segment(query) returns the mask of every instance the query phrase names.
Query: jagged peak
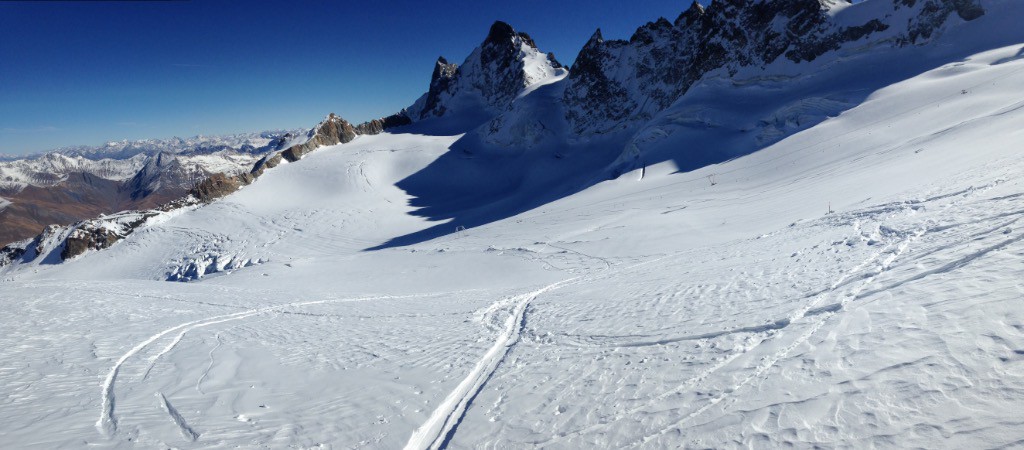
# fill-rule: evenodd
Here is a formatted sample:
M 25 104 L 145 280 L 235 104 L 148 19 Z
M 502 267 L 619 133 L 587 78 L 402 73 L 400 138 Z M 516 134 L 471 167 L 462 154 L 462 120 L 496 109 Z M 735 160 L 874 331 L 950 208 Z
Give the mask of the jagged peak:
M 510 40 L 516 36 L 516 33 L 513 27 L 508 23 L 498 20 L 493 23 L 489 30 L 487 38 L 485 39 L 485 43 L 490 42 L 497 42 Z
M 707 10 L 696 0 L 694 0 L 688 9 L 679 15 L 675 22 L 676 27 L 689 27 L 703 16 Z
M 453 78 L 458 68 L 457 64 L 450 63 L 441 55 L 436 62 L 431 77 L 431 84 L 432 86 L 449 79 Z
M 648 43 L 653 38 L 652 33 L 662 30 L 667 30 L 672 28 L 673 24 L 663 17 L 659 17 L 656 21 L 650 22 L 638 28 L 630 38 L 631 43 L 641 42 Z
M 439 58 L 435 65 L 428 91 L 409 107 L 405 117 L 414 121 L 449 115 L 485 116 L 506 110 L 522 91 L 528 87 L 566 72 L 566 68 L 550 53 L 540 50 L 534 40 L 528 33 L 516 30 L 509 24 L 499 20 L 492 24 L 485 39 L 458 65 L 448 63 L 447 59 Z
M 604 39 L 600 28 L 597 28 L 588 40 L 584 47 L 585 48 L 589 46 L 598 44 L 603 43 Z
M 518 32 L 509 24 L 500 20 L 494 22 L 490 28 L 488 35 L 483 43 L 484 47 L 489 44 L 496 45 L 504 45 L 517 43 L 518 41 L 527 45 L 533 48 L 537 48 L 535 41 L 525 32 Z

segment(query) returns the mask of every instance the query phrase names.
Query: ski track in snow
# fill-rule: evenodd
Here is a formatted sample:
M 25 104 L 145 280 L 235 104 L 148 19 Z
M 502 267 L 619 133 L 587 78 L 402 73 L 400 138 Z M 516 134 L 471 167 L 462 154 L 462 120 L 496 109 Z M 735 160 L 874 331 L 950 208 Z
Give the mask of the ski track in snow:
M 915 239 L 921 236 L 924 232 L 919 232 L 901 242 L 896 251 L 892 253 L 883 261 L 879 270 L 874 274 L 867 278 L 850 294 L 845 295 L 839 304 L 840 308 L 818 316 L 811 326 L 788 346 L 766 358 L 762 358 L 761 363 L 755 367 L 751 374 L 738 383 L 727 388 L 717 395 L 708 400 L 705 404 L 669 426 L 663 428 L 656 433 L 645 436 L 630 447 L 636 447 L 644 445 L 665 434 L 680 427 L 690 420 L 696 417 L 727 398 L 738 390 L 760 377 L 780 360 L 786 357 L 818 331 L 832 315 L 842 310 L 848 302 L 854 299 L 882 273 L 889 269 L 894 261 L 904 252 Z M 812 310 L 808 310 L 799 318 L 812 317 L 806 314 Z M 769 341 L 770 337 L 761 342 Z
M 179 429 L 184 437 L 190 441 L 195 442 L 199 437 L 199 433 L 190 427 L 181 415 L 168 400 L 163 393 L 156 393 L 161 402 L 161 405 L 164 410 Z
M 782 350 L 762 359 L 750 374 L 739 382 L 725 389 L 701 406 L 670 425 L 644 437 L 630 446 L 637 447 L 648 444 L 653 440 L 681 427 L 690 420 L 698 416 L 759 378 L 779 361 L 790 354 L 822 328 L 831 317 L 843 311 L 849 303 L 864 296 L 864 290 L 871 286 L 878 277 L 890 269 L 895 261 L 904 254 L 911 244 L 926 234 L 929 229 L 921 228 L 905 237 L 872 274 L 851 291 L 845 294 L 839 302 L 821 308 L 816 307 L 824 296 L 819 296 L 810 304 L 788 321 L 787 325 L 809 317 L 815 318 L 808 329 Z M 1005 181 L 1000 179 L 979 188 L 970 188 L 962 192 L 931 197 L 924 202 L 959 196 L 961 197 L 941 207 L 940 214 L 964 202 L 968 196 L 984 193 Z M 1024 240 L 1024 236 L 1006 240 L 979 252 L 975 252 L 964 261 L 956 261 L 936 270 L 922 272 L 907 282 L 922 278 L 933 272 L 945 272 L 952 268 L 961 267 L 970 261 L 995 249 L 1002 248 L 1014 242 Z M 845 280 L 887 252 L 888 247 L 876 253 L 847 273 L 832 285 L 830 292 L 842 285 Z M 746 349 L 726 359 L 724 363 L 717 365 L 712 371 L 725 366 L 741 354 L 747 353 L 751 349 Z M 871 293 L 877 293 L 897 286 L 906 282 L 889 286 Z M 750 348 L 758 346 L 773 338 L 770 336 Z
M 830 317 L 842 311 L 850 301 L 863 297 L 866 289 L 904 253 L 913 241 L 925 234 L 928 229 L 924 228 L 904 237 L 902 241 L 889 243 L 843 274 L 824 291 L 809 295 L 813 300 L 786 318 L 763 325 L 737 328 L 720 332 L 647 341 L 612 344 L 613 348 L 662 345 L 688 340 L 706 339 L 732 333 L 766 333 L 764 338 L 731 354 L 678 386 L 650 399 L 649 403 L 695 387 L 744 355 L 769 341 L 781 339 L 779 332 L 798 322 L 813 320 L 809 328 L 781 350 L 761 360 L 748 376 L 672 424 L 644 437 L 633 445 L 644 445 L 670 431 L 677 429 L 760 377 L 780 360 L 787 356 L 820 329 Z M 614 276 L 626 270 L 659 261 L 676 255 L 666 255 L 609 273 L 609 269 L 598 270 L 587 276 L 578 276 L 553 283 L 536 290 L 501 300 L 489 307 L 487 314 L 511 308 L 493 344 L 456 388 L 451 391 L 426 421 L 413 432 L 406 445 L 406 449 L 429 449 L 445 448 L 451 441 L 457 428 L 473 401 L 519 339 L 525 324 L 525 314 L 531 303 L 542 294 L 571 285 L 582 283 L 596 276 Z M 256 316 L 285 309 L 319 304 L 437 296 L 443 293 L 398 296 L 376 296 L 296 302 L 251 309 L 187 322 L 165 329 L 141 342 L 120 357 L 111 368 L 102 386 L 102 411 L 96 426 L 109 437 L 117 432 L 115 385 L 121 368 L 128 360 L 167 335 L 175 335 L 160 351 L 148 359 L 148 365 L 142 377 L 145 382 L 158 360 L 178 346 L 187 334 L 197 329 Z M 821 306 L 822 301 L 885 255 L 880 266 L 837 303 Z M 164 407 L 186 437 L 199 438 L 163 395 L 159 393 Z M 559 436 L 543 443 L 551 444 L 596 431 L 616 421 L 610 420 Z M 945 205 L 944 210 L 954 206 L 970 195 L 988 190 L 998 183 L 957 193 L 929 198 L 925 202 L 939 200 L 959 195 L 960 199 Z M 642 405 L 617 415 L 619 419 L 645 410 Z M 990 248 L 1001 248 L 1022 238 L 1012 238 Z M 855 219 L 853 231 L 859 231 L 861 223 Z M 199 390 L 205 373 L 195 385 Z
M 789 317 L 764 325 L 748 327 L 700 335 L 671 338 L 647 342 L 630 342 L 607 345 L 611 347 L 635 347 L 661 345 L 689 340 L 708 339 L 722 336 L 728 334 L 747 332 L 752 333 L 768 333 L 786 328 L 794 321 L 806 316 L 820 300 L 820 298 L 842 286 L 846 281 L 863 270 L 892 248 L 893 244 L 890 243 L 843 274 L 824 291 L 808 295 L 814 300 Z M 653 402 L 662 400 L 683 391 L 692 389 L 743 355 L 753 350 L 770 339 L 769 335 L 758 342 L 730 354 L 717 363 L 673 388 L 662 393 L 639 406 L 615 415 L 611 420 L 595 424 L 585 428 L 561 435 L 549 440 L 544 441 L 541 445 L 553 444 L 594 432 L 634 414 L 642 412 Z M 854 229 L 859 231 L 860 223 L 855 220 Z
M 472 370 L 432 413 L 428 419 L 413 432 L 405 446 L 405 450 L 436 449 L 446 448 L 453 438 L 456 430 L 473 400 L 492 376 L 510 350 L 518 341 L 525 326 L 525 315 L 530 303 L 542 294 L 572 285 L 588 282 L 598 276 L 606 275 L 608 268 L 591 275 L 574 277 L 553 283 L 536 290 L 507 299 L 500 300 L 488 308 L 488 312 L 493 312 L 509 304 L 514 305 L 510 314 L 506 319 L 503 329 L 492 346 L 476 364 Z M 619 269 L 613 275 L 664 260 L 671 255 L 657 257 Z
M 493 345 L 476 364 L 470 372 L 433 412 L 426 422 L 414 431 L 405 447 L 406 450 L 432 449 L 444 448 L 453 436 L 455 430 L 473 399 L 496 369 L 510 349 L 518 340 L 522 329 L 525 312 L 531 301 L 546 292 L 572 283 L 576 279 L 567 279 L 549 285 L 534 291 L 511 298 L 515 305 L 512 313 L 506 318 L 504 331 L 498 335 Z
M 203 327 L 238 320 L 287 308 L 343 302 L 356 302 L 376 300 L 402 299 L 426 297 L 442 295 L 437 293 L 397 296 L 385 296 L 359 297 L 300 302 L 296 302 L 259 308 L 187 322 L 161 331 L 141 342 L 120 357 L 111 368 L 102 385 L 101 400 L 102 407 L 100 417 L 96 423 L 97 429 L 107 437 L 111 437 L 117 433 L 117 418 L 115 414 L 116 403 L 115 386 L 119 372 L 126 361 L 134 356 L 156 341 L 174 332 L 181 330 L 175 338 L 156 355 L 149 359 L 150 364 L 144 374 L 143 381 L 148 376 L 153 366 L 158 359 L 172 350 L 188 332 Z
M 219 331 L 215 336 L 217 343 L 215 347 L 211 349 L 208 355 L 209 359 L 209 364 L 202 374 L 197 380 L 195 388 L 201 394 L 206 394 L 201 387 L 202 383 L 209 374 L 213 367 L 215 363 L 214 354 L 216 350 L 220 348 L 223 343 L 221 339 L 221 334 Z
M 541 446 L 554 444 L 601 430 L 617 422 L 643 412 L 652 404 L 684 391 L 696 388 L 703 382 L 742 356 L 750 353 L 762 345 L 785 337 L 776 333 L 802 321 L 813 320 L 809 328 L 783 349 L 762 359 L 748 376 L 710 399 L 704 404 L 670 425 L 633 443 L 632 447 L 642 446 L 671 431 L 678 429 L 690 420 L 718 404 L 743 387 L 758 379 L 779 361 L 790 354 L 824 326 L 828 319 L 844 310 L 850 302 L 935 273 L 948 271 L 949 267 L 961 267 L 971 260 L 1024 239 L 1024 235 L 1003 241 L 974 253 L 966 258 L 952 262 L 941 268 L 923 272 L 907 280 L 877 290 L 864 292 L 880 275 L 889 270 L 897 259 L 905 253 L 911 244 L 933 229 L 925 227 L 904 235 L 901 240 L 890 242 L 838 277 L 827 289 L 806 295 L 813 300 L 801 307 L 788 317 L 763 325 L 743 327 L 717 332 L 660 339 L 652 341 L 609 343 L 602 347 L 614 348 L 656 346 L 691 340 L 710 339 L 734 333 L 765 333 L 765 337 L 728 355 L 720 361 L 672 389 L 663 392 L 638 406 L 614 415 L 611 419 L 536 443 Z M 1003 183 L 1004 179 L 998 179 L 990 184 L 932 196 L 914 204 L 926 203 L 955 198 L 952 202 L 941 207 L 939 214 L 963 203 L 969 197 L 984 193 Z M 863 280 L 836 303 L 820 306 L 823 300 L 859 278 Z M 884 257 L 881 263 L 866 276 L 860 276 L 863 271 Z M 861 231 L 861 221 L 853 220 L 854 235 Z M 886 208 L 871 207 L 870 213 L 884 212 Z M 993 229 L 1002 229 L 1018 220 L 1014 219 Z M 850 215 L 863 215 L 865 211 L 851 211 Z

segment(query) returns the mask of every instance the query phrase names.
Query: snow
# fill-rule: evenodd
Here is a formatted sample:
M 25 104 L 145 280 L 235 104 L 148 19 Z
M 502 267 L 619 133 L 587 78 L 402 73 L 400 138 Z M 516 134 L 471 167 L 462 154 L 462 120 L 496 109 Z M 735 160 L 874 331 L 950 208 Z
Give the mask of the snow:
M 145 165 L 146 156 L 141 154 L 122 160 L 106 159 L 94 160 L 79 156 L 67 156 L 57 153 L 52 153 L 41 157 L 0 162 L 0 189 L 8 189 L 19 191 L 28 185 L 43 186 L 54 185 L 66 180 L 68 173 L 79 172 L 92 173 L 102 178 L 119 181 L 123 181 L 129 179 Z
M 197 136 L 185 139 L 179 138 L 164 140 L 154 139 L 110 142 L 102 146 L 93 147 L 85 146 L 60 148 L 44 154 L 19 158 L 13 157 L 0 160 L 0 188 L 17 192 L 30 185 L 43 187 L 56 185 L 66 180 L 69 174 L 78 172 L 89 173 L 105 179 L 122 182 L 130 179 L 146 166 L 152 156 L 162 153 L 173 154 L 190 174 L 200 178 L 212 173 L 222 173 L 235 174 L 248 169 L 269 150 L 272 143 L 287 132 L 269 132 L 249 133 L 221 136 Z M 281 149 L 306 139 L 304 130 L 294 130 Z
M 551 177 L 589 170 L 587 155 L 568 153 L 561 160 L 541 151 L 552 139 L 519 156 L 459 152 L 435 166 L 462 137 L 386 133 L 315 151 L 300 161 L 270 169 L 255 183 L 210 205 L 164 217 L 109 248 L 60 265 L 38 264 L 3 269 L 0 389 L 3 441 L 12 447 L 270 447 L 477 448 L 541 446 L 555 448 L 774 447 L 1006 447 L 1024 441 L 1024 311 L 1020 310 L 1024 276 L 1024 155 L 1020 151 L 1024 113 L 1023 43 L 982 51 L 868 92 L 844 111 L 774 136 L 767 148 L 694 170 L 681 171 L 678 159 L 663 159 L 616 178 L 530 204 Z M 769 106 L 778 125 L 832 108 L 841 96 L 794 96 Z M 480 188 L 481 198 L 438 199 L 405 180 L 417 173 L 443 174 L 417 183 Z M 223 267 L 196 282 L 167 282 L 169 274 L 192 261 L 260 261 Z M 726 124 L 759 123 L 764 109 L 713 111 Z M 543 109 L 559 86 L 551 84 L 518 102 L 520 110 Z M 690 107 L 727 89 L 712 81 L 678 108 Z M 530 176 L 512 180 L 511 157 L 527 157 Z M 510 200 L 492 203 L 487 188 L 508 181 Z M 700 145 L 751 133 L 722 127 Z M 763 95 L 764 85 L 748 84 L 733 95 Z M 661 148 L 637 146 L 652 162 Z M 414 187 L 425 196 L 415 199 L 395 184 Z

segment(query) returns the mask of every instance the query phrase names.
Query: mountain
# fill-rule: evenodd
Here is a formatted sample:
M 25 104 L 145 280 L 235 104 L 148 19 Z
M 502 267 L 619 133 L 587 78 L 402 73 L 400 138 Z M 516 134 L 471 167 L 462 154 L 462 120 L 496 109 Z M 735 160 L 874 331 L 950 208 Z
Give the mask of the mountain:
M 414 121 L 422 121 L 431 119 L 448 127 L 471 129 L 487 119 L 507 110 L 518 97 L 542 85 L 554 82 L 566 76 L 567 70 L 552 54 L 542 52 L 527 33 L 515 31 L 508 23 L 497 21 L 491 27 L 486 38 L 465 60 L 461 65 L 451 64 L 443 57 L 439 58 L 432 73 L 429 90 L 404 112 Z
M 96 147 L 67 147 L 40 155 L 0 162 L 0 198 L 4 198 L 6 206 L 0 207 L 0 245 L 34 236 L 48 224 L 66 225 L 102 214 L 130 209 L 149 208 L 182 197 L 195 185 L 214 173 L 239 173 L 247 170 L 266 153 L 286 146 L 305 133 L 300 130 L 241 134 L 217 137 L 195 137 L 186 139 L 119 141 Z
M 1024 3 L 1014 0 L 720 1 L 682 13 L 694 22 L 654 21 L 623 42 L 593 38 L 584 50 L 595 61 L 520 87 L 512 96 L 485 97 L 486 88 L 453 88 L 458 70 L 442 60 L 428 87 L 443 108 L 411 109 L 359 125 L 333 114 L 238 174 L 211 174 L 177 202 L 56 226 L 0 251 L 4 368 L 0 373 L 5 442 L 12 446 L 215 447 L 546 448 L 1013 447 L 1024 440 L 1018 408 L 1024 399 L 1024 316 L 1020 308 L 1024 270 L 1024 155 L 1019 152 L 1024 106 Z M 492 41 L 526 45 L 524 34 L 496 25 Z M 487 65 L 492 82 L 518 62 Z M 692 51 L 711 51 L 719 57 L 691 59 Z

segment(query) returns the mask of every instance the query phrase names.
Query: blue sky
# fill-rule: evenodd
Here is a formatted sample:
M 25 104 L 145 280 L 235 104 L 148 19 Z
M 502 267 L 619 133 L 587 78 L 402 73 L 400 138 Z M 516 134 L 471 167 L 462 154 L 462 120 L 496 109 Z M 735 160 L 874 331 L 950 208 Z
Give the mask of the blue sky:
M 606 38 L 627 38 L 637 26 L 661 16 L 673 19 L 689 5 L 689 1 L 645 0 L 641 2 L 598 0 L 571 2 L 520 0 L 507 2 L 382 0 L 373 2 L 232 2 L 215 0 L 121 2 L 0 2 L 0 153 L 23 154 L 68 145 L 97 145 L 111 140 L 218 134 L 311 126 L 331 111 L 356 122 L 390 114 L 408 105 L 426 90 L 434 61 L 440 54 L 460 63 L 485 36 L 493 20 L 503 20 L 532 35 L 542 49 L 569 64 L 595 28 L 601 27 Z

